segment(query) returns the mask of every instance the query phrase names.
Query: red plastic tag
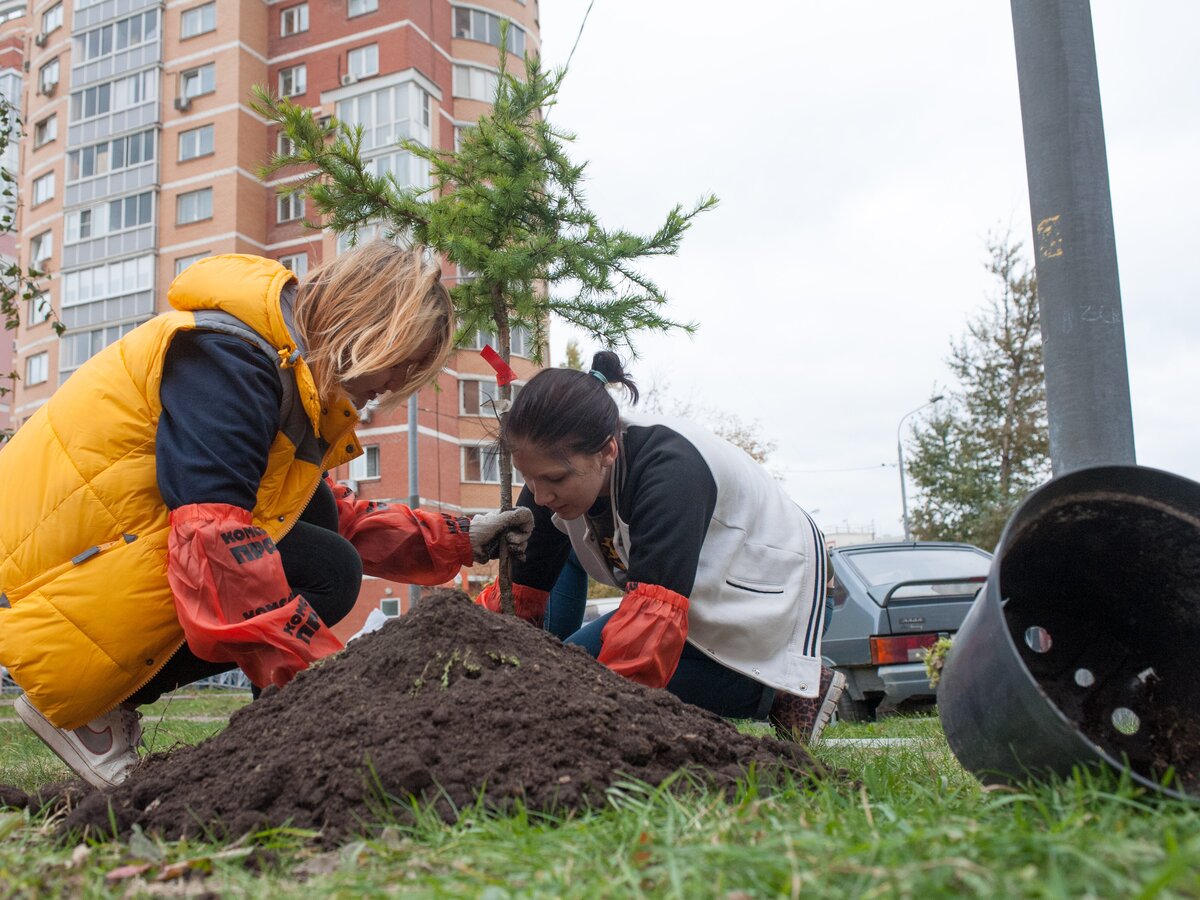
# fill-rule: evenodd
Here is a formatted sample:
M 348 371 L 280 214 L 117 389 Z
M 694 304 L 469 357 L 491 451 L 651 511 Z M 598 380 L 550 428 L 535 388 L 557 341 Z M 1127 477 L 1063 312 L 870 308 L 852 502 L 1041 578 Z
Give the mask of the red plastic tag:
M 481 351 L 482 358 L 497 372 L 497 384 L 502 387 L 516 380 L 517 375 L 490 345 L 486 345 Z

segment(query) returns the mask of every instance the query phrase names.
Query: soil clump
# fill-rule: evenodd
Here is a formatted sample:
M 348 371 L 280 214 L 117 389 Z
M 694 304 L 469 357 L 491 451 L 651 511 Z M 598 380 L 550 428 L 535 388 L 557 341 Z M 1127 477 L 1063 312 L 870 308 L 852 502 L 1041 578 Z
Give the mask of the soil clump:
M 136 826 L 169 839 L 208 833 L 226 837 L 284 824 L 321 831 L 324 843 L 335 843 L 367 830 L 380 816 L 383 796 L 394 799 L 387 814 L 403 822 L 410 797 L 429 804 L 448 822 L 479 799 L 490 809 L 503 811 L 519 800 L 531 810 L 557 812 L 604 803 L 607 789 L 629 778 L 656 786 L 684 767 L 715 787 L 730 789 L 751 765 L 769 777 L 782 769 L 812 777 L 826 771 L 798 745 L 740 734 L 732 724 L 659 690 L 646 689 L 611 672 L 585 653 L 513 617 L 489 613 L 455 590 L 428 593 L 410 613 L 349 644 L 345 651 L 300 674 L 282 691 L 271 690 L 233 715 L 226 730 L 203 743 L 148 757 L 122 787 L 85 796 L 65 818 L 63 828 L 111 835 L 113 821 L 122 834 Z

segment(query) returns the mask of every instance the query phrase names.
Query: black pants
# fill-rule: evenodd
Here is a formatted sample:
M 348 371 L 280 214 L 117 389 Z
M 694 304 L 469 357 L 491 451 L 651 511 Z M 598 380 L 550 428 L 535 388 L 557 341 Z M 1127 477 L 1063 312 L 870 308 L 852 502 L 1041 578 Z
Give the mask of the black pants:
M 303 595 L 327 627 L 337 623 L 350 612 L 358 596 L 362 575 L 361 558 L 352 545 L 338 534 L 337 508 L 331 489 L 323 480 L 316 493 L 294 527 L 277 545 L 289 587 Z M 135 705 L 153 703 L 163 694 L 200 679 L 236 668 L 234 663 L 215 663 L 200 659 L 185 644 L 154 678 L 128 700 Z

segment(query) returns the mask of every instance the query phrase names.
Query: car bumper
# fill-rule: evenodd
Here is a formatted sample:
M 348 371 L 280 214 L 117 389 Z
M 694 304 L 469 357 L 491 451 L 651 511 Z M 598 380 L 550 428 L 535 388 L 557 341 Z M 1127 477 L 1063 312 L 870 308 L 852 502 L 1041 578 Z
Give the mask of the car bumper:
M 931 686 L 923 663 L 908 663 L 877 667 L 877 672 L 884 689 L 884 699 L 880 706 L 886 708 L 895 707 L 907 700 L 918 698 L 933 698 L 936 690 Z
M 851 697 L 859 701 L 867 695 L 883 695 L 879 706 L 885 711 L 896 707 L 905 701 L 919 698 L 933 700 L 936 690 L 931 686 L 923 663 L 908 663 L 873 667 L 838 667 L 849 677 Z

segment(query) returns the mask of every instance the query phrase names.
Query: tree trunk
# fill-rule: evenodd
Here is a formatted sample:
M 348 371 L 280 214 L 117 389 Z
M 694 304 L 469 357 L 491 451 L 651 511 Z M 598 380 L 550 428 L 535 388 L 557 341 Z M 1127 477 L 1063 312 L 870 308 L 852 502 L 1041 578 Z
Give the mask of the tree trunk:
M 507 365 L 511 361 L 511 339 L 507 306 L 504 300 L 502 284 L 494 283 L 491 288 L 493 307 L 493 317 L 497 327 L 498 353 Z M 500 593 L 501 613 L 515 616 L 515 605 L 512 586 L 511 565 L 508 555 L 507 542 L 502 538 L 499 543 L 498 570 L 498 584 Z M 498 458 L 501 510 L 512 509 L 512 474 L 511 457 L 507 448 L 501 443 Z M 498 418 L 502 431 L 512 393 L 511 383 L 499 386 L 499 413 Z

